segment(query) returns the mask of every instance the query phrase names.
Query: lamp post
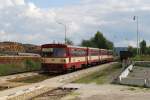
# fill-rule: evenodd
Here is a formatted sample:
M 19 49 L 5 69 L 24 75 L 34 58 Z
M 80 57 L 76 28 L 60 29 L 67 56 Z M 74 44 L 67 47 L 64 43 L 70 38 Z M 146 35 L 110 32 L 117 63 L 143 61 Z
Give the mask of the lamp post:
M 65 37 L 64 42 L 66 45 L 67 37 L 66 39 L 67 29 L 67 25 L 63 23 L 59 22 L 56 22 L 59 24 L 64 26 L 65 30 Z
M 137 22 L 137 56 L 139 53 L 139 21 L 138 16 L 134 16 L 133 20 Z

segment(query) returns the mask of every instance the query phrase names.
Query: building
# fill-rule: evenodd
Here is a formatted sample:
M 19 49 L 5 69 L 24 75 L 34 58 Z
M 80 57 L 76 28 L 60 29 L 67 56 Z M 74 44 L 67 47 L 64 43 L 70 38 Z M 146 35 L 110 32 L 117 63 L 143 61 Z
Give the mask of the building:
M 115 47 L 114 50 L 115 55 L 120 56 L 120 51 L 128 51 L 128 47 Z

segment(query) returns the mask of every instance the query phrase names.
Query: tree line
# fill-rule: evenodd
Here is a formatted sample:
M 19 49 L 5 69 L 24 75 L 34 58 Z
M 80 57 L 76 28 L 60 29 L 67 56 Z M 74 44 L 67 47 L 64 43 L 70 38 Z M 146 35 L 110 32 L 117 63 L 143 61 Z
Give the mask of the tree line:
M 147 46 L 147 44 L 145 40 L 143 40 L 139 43 L 140 47 L 140 54 L 143 55 L 150 55 L 150 46 Z M 137 54 L 137 48 L 135 48 L 131 46 L 129 46 L 128 49 L 130 51 L 135 55 Z
M 90 47 L 104 49 L 108 49 L 112 50 L 114 46 L 113 42 L 112 42 L 105 38 L 102 32 L 98 31 L 97 31 L 94 36 L 87 40 L 82 40 L 80 46 L 86 47 Z M 74 43 L 68 38 L 66 39 L 66 43 L 69 45 L 73 45 Z
M 82 46 L 86 47 L 90 47 L 104 49 L 113 49 L 113 45 L 114 46 L 112 42 L 106 39 L 103 35 L 104 34 L 99 31 L 97 31 L 94 36 L 89 39 L 90 40 L 82 40 L 81 45 Z

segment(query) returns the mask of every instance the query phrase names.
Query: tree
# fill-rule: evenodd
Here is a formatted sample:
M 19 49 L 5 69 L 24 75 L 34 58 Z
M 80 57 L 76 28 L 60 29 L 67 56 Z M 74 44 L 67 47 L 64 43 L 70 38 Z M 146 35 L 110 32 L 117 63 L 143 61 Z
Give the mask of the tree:
M 103 35 L 103 33 L 99 32 L 98 30 L 97 33 L 93 36 L 95 37 L 92 37 L 88 40 L 83 40 L 81 44 L 82 46 L 89 47 L 99 48 L 108 49 L 113 49 L 113 43 L 105 38 Z
M 97 46 L 97 48 L 102 48 L 106 49 L 107 47 L 106 40 L 102 33 L 98 31 L 95 35 L 94 38 L 93 42 L 94 40 L 94 42 Z
M 107 49 L 113 49 L 114 45 L 111 41 L 107 40 Z
M 66 40 L 66 44 L 71 45 L 75 44 L 72 42 L 74 41 L 71 41 L 68 37 Z
M 137 53 L 137 49 L 132 47 L 133 46 L 129 46 L 128 48 L 128 52 L 129 50 L 133 55 L 134 57 Z
M 81 45 L 87 47 L 91 47 L 92 45 L 90 40 L 82 40 L 82 41 Z
M 146 41 L 144 40 L 140 42 L 140 49 L 142 54 L 146 54 L 147 44 L 146 46 Z
M 147 47 L 147 54 L 150 55 L 150 47 Z

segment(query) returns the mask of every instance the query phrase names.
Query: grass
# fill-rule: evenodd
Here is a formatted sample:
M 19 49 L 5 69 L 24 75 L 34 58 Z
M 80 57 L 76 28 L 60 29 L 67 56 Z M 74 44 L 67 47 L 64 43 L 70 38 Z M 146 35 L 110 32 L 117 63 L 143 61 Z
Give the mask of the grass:
M 150 55 L 139 55 L 141 56 L 137 56 L 133 58 L 131 58 L 135 61 L 150 61 Z M 150 67 L 150 63 L 148 62 L 144 62 L 142 63 L 135 63 L 135 66 L 148 67 Z
M 43 75 L 36 75 L 34 76 L 33 76 L 22 78 L 10 80 L 12 82 L 16 82 L 29 83 L 35 83 L 40 82 L 47 79 L 52 77 L 53 76 Z
M 70 95 L 73 96 L 79 96 L 81 94 L 76 92 L 71 92 Z
M 16 63 L 2 64 L 0 64 L 0 76 L 8 75 L 18 73 L 26 72 L 40 70 L 41 66 L 40 60 L 39 62 L 37 62 L 30 60 L 25 60 L 27 61 Z
M 150 63 L 135 63 L 135 66 L 146 67 L 150 67 Z M 143 70 L 142 68 L 141 70 Z
M 69 96 L 70 98 L 66 100 L 78 100 L 78 96 L 82 95 L 81 94 L 77 92 L 71 92 L 67 97 Z
M 116 74 L 117 76 L 119 72 L 120 74 L 121 68 L 122 68 L 120 63 L 116 63 L 118 64 L 114 64 L 108 68 L 105 69 L 101 71 L 98 71 L 94 73 L 80 79 L 75 81 L 75 83 L 86 83 L 86 84 L 90 83 L 103 84 L 107 83 L 111 83 L 116 76 Z
M 150 61 L 150 55 L 141 55 L 139 56 L 140 55 L 136 56 L 133 58 L 131 58 L 135 61 Z

